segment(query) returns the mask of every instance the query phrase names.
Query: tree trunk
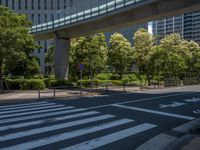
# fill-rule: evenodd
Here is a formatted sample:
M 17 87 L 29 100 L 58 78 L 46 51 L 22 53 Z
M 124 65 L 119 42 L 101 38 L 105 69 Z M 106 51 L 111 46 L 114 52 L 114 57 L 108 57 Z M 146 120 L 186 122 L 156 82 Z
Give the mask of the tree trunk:
M 3 92 L 4 91 L 3 84 L 3 61 L 0 61 L 0 92 Z

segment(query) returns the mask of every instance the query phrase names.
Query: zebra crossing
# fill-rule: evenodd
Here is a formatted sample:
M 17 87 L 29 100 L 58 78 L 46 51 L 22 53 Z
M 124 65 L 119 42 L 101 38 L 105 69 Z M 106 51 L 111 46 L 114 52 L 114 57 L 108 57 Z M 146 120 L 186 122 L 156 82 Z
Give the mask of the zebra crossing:
M 53 149 L 72 150 L 86 150 L 97 149 L 101 147 L 121 140 L 157 127 L 157 125 L 148 123 L 137 124 L 135 120 L 126 118 L 119 118 L 116 116 L 109 114 L 104 114 L 100 112 L 92 110 L 87 110 L 87 108 L 76 108 L 73 106 L 67 106 L 50 102 L 45 101 L 43 102 L 35 102 L 23 104 L 18 104 L 6 106 L 0 106 L 0 150 L 16 150 L 39 149 L 52 149 L 47 146 L 56 147 Z M 75 140 L 76 142 L 72 144 L 69 142 L 73 139 L 84 137 L 84 136 L 88 136 L 85 141 L 83 140 L 79 141 Z M 90 137 L 91 133 L 93 136 Z

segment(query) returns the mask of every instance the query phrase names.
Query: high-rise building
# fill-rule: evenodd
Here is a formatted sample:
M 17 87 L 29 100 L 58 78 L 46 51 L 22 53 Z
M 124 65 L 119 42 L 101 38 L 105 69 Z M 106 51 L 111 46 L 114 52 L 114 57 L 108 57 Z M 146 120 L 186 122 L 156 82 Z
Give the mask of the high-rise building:
M 110 0 L 0 0 L 0 5 L 4 5 L 8 7 L 18 13 L 22 14 L 26 14 L 30 20 L 31 20 L 33 25 L 39 24 L 58 19 L 85 9 L 96 7 L 97 5 L 101 5 L 107 2 L 112 1 Z M 48 47 L 52 44 L 52 40 L 49 40 L 45 41 L 38 41 L 38 45 L 40 45 L 44 48 L 39 49 L 39 50 L 34 52 L 34 56 L 38 56 L 41 70 L 42 75 L 43 74 L 47 74 L 52 71 L 51 70 L 51 64 L 46 64 L 45 61 L 45 54 L 47 51 Z M 118 32 L 123 33 L 125 37 L 126 37 L 131 41 L 132 41 L 133 33 L 136 29 L 141 27 L 145 27 L 145 24 L 140 26 L 127 28 L 127 29 L 118 30 Z M 114 32 L 113 30 L 112 32 L 108 33 L 106 33 L 107 39 L 109 38 L 110 34 Z
M 194 11 L 196 12 L 192 12 L 180 15 L 181 16 L 176 16 L 165 18 L 161 20 L 154 21 L 153 24 L 153 34 L 156 35 L 158 41 L 167 35 L 174 33 L 177 33 L 181 35 L 184 39 L 189 40 L 193 40 L 200 44 L 200 11 Z

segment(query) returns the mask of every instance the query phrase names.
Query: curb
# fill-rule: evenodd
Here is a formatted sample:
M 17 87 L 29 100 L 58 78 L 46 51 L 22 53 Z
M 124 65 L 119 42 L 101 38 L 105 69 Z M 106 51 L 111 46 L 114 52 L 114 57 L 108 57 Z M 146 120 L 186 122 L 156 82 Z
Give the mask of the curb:
M 155 136 L 144 143 L 135 149 L 136 150 L 177 150 L 184 145 L 188 143 L 194 138 L 197 136 L 190 134 L 189 133 L 190 129 L 200 124 L 200 118 L 198 118 L 196 119 L 191 121 L 177 127 L 173 128 L 173 129 Z

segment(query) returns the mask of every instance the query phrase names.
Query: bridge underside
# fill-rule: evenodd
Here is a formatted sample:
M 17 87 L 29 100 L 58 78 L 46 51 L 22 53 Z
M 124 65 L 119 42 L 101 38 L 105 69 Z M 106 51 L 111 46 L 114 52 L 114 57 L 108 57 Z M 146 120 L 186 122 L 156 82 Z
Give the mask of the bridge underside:
M 124 8 L 115 12 L 88 20 L 77 23 L 72 25 L 68 25 L 64 27 L 52 30 L 45 32 L 35 33 L 34 36 L 35 40 L 41 40 L 52 39 L 54 38 L 56 46 L 55 47 L 55 73 L 57 79 L 63 79 L 67 78 L 69 62 L 69 58 L 70 40 L 68 40 L 72 38 L 95 33 L 110 31 L 124 27 L 127 27 L 136 24 L 138 24 L 155 20 L 170 16 L 178 15 L 196 10 L 200 10 L 200 0 L 147 0 L 149 1 L 136 5 L 138 6 Z
M 34 36 L 36 40 L 54 39 L 55 32 L 59 32 L 60 35 L 65 37 L 72 38 L 94 33 L 110 31 L 124 27 L 128 27 L 133 25 L 151 21 L 164 18 L 165 17 L 177 15 L 197 10 L 200 10 L 200 0 L 147 0 L 149 1 L 136 5 L 138 6 L 131 6 L 115 12 L 108 14 L 110 15 L 105 15 L 84 21 L 79 22 L 72 25 L 67 25 L 61 28 L 59 28 L 45 32 L 35 33 Z

